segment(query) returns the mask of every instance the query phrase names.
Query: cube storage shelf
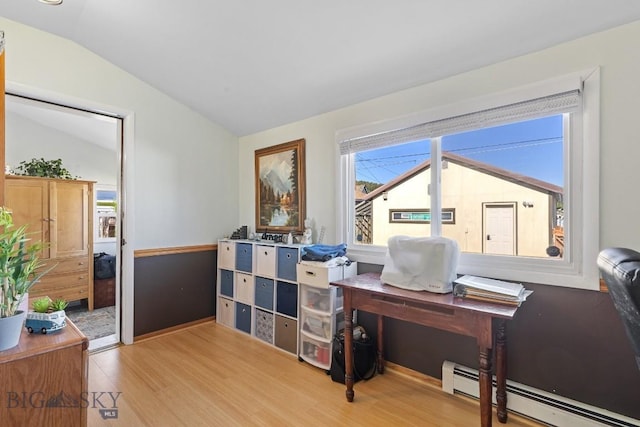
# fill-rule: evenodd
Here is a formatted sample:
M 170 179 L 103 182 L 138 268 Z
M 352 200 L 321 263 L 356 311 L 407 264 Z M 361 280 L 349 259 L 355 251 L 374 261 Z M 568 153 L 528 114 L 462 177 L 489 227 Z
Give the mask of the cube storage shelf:
M 349 265 L 327 267 L 319 263 L 298 263 L 297 268 L 297 278 L 300 285 L 300 303 L 299 334 L 300 348 L 299 359 L 326 370 L 330 371 L 333 349 L 333 338 L 337 330 L 344 328 L 345 319 L 344 317 L 342 289 L 330 285 L 331 282 L 357 275 L 357 264 L 354 262 Z
M 296 266 L 300 258 L 300 250 L 304 245 L 295 244 L 291 245 L 259 241 L 223 239 L 218 242 L 218 273 L 217 322 L 245 333 L 295 355 L 298 355 L 298 327 L 299 287 L 296 279 L 297 275 Z

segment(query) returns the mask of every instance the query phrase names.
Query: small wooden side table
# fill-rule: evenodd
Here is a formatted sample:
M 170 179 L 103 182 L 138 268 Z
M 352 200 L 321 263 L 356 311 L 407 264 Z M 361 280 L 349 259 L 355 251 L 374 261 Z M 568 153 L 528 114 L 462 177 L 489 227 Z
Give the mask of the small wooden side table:
M 89 341 L 68 318 L 67 325 L 64 329 L 44 335 L 39 333 L 30 334 L 24 329 L 17 347 L 0 352 L 0 418 L 2 425 L 13 426 L 87 426 L 87 416 L 88 348 Z
M 384 372 L 383 346 L 383 317 L 389 317 L 475 338 L 479 348 L 479 367 L 480 423 L 482 427 L 490 427 L 492 423 L 492 353 L 494 338 L 496 349 L 496 388 L 497 414 L 499 422 L 505 423 L 507 419 L 506 400 L 506 389 L 507 367 L 506 322 L 514 317 L 517 307 L 455 297 L 451 294 L 437 294 L 424 291 L 415 291 L 402 289 L 382 283 L 379 273 L 367 273 L 330 283 L 343 289 L 345 320 L 345 377 L 347 401 L 351 402 L 354 398 L 353 382 L 352 339 L 352 315 L 355 308 L 378 315 L 378 373 Z

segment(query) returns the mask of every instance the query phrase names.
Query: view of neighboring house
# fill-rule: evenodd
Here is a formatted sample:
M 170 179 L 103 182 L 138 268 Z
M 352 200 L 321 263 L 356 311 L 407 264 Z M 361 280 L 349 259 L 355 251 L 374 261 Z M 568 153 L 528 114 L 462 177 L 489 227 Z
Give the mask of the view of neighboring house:
M 444 152 L 443 156 L 442 179 L 442 234 L 457 241 L 462 252 L 548 257 L 548 248 L 558 244 L 555 235 L 562 231 L 557 222 L 557 208 L 562 199 L 562 187 L 529 177 L 521 175 L 461 156 Z M 431 161 L 427 160 L 399 177 L 368 193 L 363 193 L 361 188 L 356 190 L 357 239 L 361 242 L 385 246 L 389 237 L 395 235 L 430 236 L 430 197 L 428 190 L 431 179 L 430 167 Z

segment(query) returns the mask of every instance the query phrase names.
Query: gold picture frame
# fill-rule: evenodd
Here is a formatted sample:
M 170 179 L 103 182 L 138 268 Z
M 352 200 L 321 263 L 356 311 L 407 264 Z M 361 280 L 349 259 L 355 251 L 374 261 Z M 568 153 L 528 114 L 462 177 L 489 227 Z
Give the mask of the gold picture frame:
M 306 217 L 305 148 L 305 138 L 261 149 L 255 150 L 255 221 L 256 232 L 301 234 L 304 229 L 304 221 Z

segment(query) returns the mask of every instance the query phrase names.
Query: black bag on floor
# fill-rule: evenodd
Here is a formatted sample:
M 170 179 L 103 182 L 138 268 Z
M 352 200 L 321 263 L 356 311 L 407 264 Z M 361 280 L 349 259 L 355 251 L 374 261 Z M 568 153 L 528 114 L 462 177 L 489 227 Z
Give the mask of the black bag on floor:
M 354 327 L 354 330 L 359 328 L 362 332 L 357 340 L 354 336 L 353 343 L 353 372 L 354 382 L 371 379 L 375 374 L 377 363 L 376 347 L 374 341 L 365 333 L 363 327 Z M 344 340 L 344 330 L 340 330 L 333 338 L 333 352 L 330 370 L 331 378 L 334 382 L 345 383 L 345 363 Z
M 115 277 L 116 261 L 115 256 L 111 255 L 102 252 L 94 255 L 94 279 L 107 279 Z

